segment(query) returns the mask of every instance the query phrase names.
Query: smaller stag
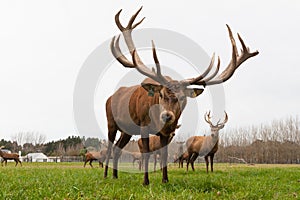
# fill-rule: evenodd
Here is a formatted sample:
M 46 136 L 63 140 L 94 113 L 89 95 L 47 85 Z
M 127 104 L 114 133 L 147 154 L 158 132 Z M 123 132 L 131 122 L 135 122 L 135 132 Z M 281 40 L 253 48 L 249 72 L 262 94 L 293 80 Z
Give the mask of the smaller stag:
M 187 151 L 185 152 L 179 156 L 179 157 L 174 160 L 174 163 L 178 162 L 179 164 L 179 168 L 183 168 L 183 163 L 185 160 L 188 164 L 189 155 Z
M 189 156 L 187 164 L 187 171 L 189 163 L 191 163 L 192 170 L 194 171 L 194 162 L 198 156 L 204 156 L 206 164 L 206 170 L 208 174 L 208 168 L 209 164 L 208 157 L 210 157 L 211 168 L 211 172 L 213 172 L 213 162 L 214 154 L 218 151 L 219 131 L 220 129 L 224 128 L 225 124 L 228 120 L 228 116 L 226 112 L 225 113 L 225 118 L 223 122 L 221 123 L 218 122 L 216 125 L 213 125 L 211 121 L 210 112 L 204 116 L 206 122 L 210 125 L 211 131 L 211 135 L 207 136 L 193 136 L 188 139 L 186 143 L 187 149 Z
M 153 135 L 155 136 L 149 136 L 149 153 L 153 154 L 154 158 L 154 171 L 156 171 L 156 169 L 157 159 L 160 158 L 161 153 L 160 150 L 162 147 L 161 148 L 160 136 Z M 143 151 L 143 145 L 141 137 L 138 141 L 138 143 L 139 149 L 142 154 Z M 175 132 L 173 132 L 169 135 L 168 139 L 168 143 L 166 144 L 169 144 L 175 135 Z M 177 129 L 182 125 L 177 125 L 176 128 Z M 142 164 L 143 162 L 143 155 L 142 157 Z M 161 167 L 161 163 L 160 161 L 160 165 Z
M 3 162 L 5 162 L 5 167 L 7 164 L 7 160 L 13 160 L 16 162 L 16 166 L 15 164 L 16 167 L 19 162 L 22 167 L 22 164 L 19 158 L 19 155 L 15 153 L 7 153 L 1 150 L 0 151 L 0 157 L 4 158 L 3 159 L 1 162 L 1 163 L 3 167 Z
M 103 169 L 103 163 L 106 159 L 106 157 L 107 149 L 103 149 L 99 152 L 89 152 L 85 154 L 85 160 L 84 167 L 85 167 L 87 162 L 89 162 L 89 164 L 92 168 L 92 162 L 98 160 L 99 162 L 99 167 L 102 167 Z

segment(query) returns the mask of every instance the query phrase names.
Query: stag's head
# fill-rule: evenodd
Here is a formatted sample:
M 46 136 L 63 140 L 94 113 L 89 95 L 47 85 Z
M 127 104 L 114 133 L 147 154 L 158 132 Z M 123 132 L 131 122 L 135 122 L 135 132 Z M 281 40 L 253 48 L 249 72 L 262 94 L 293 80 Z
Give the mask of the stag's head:
M 225 114 L 225 120 L 224 118 L 223 122 L 218 121 L 216 125 L 214 125 L 211 121 L 210 111 L 204 115 L 205 121 L 210 125 L 211 131 L 211 135 L 212 137 L 217 136 L 218 138 L 219 134 L 219 130 L 223 129 L 228 120 L 228 116 L 226 112 L 224 112 Z
M 160 107 L 161 105 L 160 121 L 166 124 L 170 124 L 180 117 L 181 111 L 185 108 L 187 100 L 187 96 L 193 98 L 199 95 L 203 92 L 203 89 L 197 89 L 199 88 L 194 89 L 186 88 L 181 82 L 176 80 L 172 80 L 170 77 L 166 77 L 162 76 L 164 81 L 158 82 L 159 80 L 154 81 L 150 81 L 147 79 L 141 84 L 143 88 L 147 91 L 149 95 L 157 96 Z
M 241 55 L 238 54 L 237 47 L 230 28 L 227 24 L 229 35 L 232 45 L 232 59 L 226 69 L 222 73 L 218 75 L 220 64 L 220 59 L 218 58 L 218 62 L 216 68 L 212 71 L 215 59 L 214 53 L 208 67 L 202 74 L 197 77 L 183 80 L 174 80 L 161 74 L 161 70 L 153 40 L 152 45 L 153 58 L 156 65 L 156 69 L 150 69 L 143 63 L 136 50 L 131 34 L 134 28 L 141 24 L 144 18 L 134 24 L 136 18 L 142 8 L 140 8 L 130 19 L 126 27 L 121 24 L 119 18 L 122 9 L 116 14 L 115 19 L 116 24 L 123 35 L 128 48 L 132 57 L 132 61 L 128 60 L 121 51 L 119 44 L 120 36 L 112 38 L 111 49 L 113 55 L 124 67 L 131 68 L 135 68 L 139 72 L 154 81 L 144 81 L 141 86 L 147 91 L 149 96 L 155 96 L 159 99 L 159 103 L 163 108 L 160 114 L 160 119 L 163 123 L 168 124 L 173 123 L 180 115 L 186 104 L 187 97 L 195 98 L 203 92 L 204 88 L 197 88 L 192 86 L 203 86 L 219 84 L 225 82 L 232 76 L 234 72 L 245 60 L 258 54 L 257 50 L 251 54 L 249 48 L 245 45 L 241 37 L 238 35 L 240 41 L 243 49 Z

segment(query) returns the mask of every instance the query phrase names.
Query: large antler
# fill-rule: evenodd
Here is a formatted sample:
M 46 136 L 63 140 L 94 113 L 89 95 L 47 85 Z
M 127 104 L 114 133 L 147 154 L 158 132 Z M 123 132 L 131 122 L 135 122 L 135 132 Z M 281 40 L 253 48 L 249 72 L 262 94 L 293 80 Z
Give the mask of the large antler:
M 213 53 L 213 55 L 209 66 L 204 73 L 199 76 L 195 78 L 183 80 L 182 83 L 186 85 L 202 85 L 204 86 L 209 85 L 213 85 L 222 83 L 228 80 L 233 75 L 235 71 L 243 62 L 252 57 L 257 55 L 260 52 L 256 51 L 251 53 L 249 47 L 246 46 L 243 40 L 238 33 L 238 38 L 242 46 L 241 53 L 241 55 L 239 55 L 236 45 L 236 43 L 229 25 L 226 25 L 228 29 L 229 35 L 231 41 L 232 47 L 232 58 L 229 64 L 225 70 L 220 74 L 216 77 L 218 73 L 220 66 L 220 59 L 218 56 L 218 63 L 215 71 L 211 76 L 207 77 L 206 77 L 210 72 L 214 63 L 215 57 Z
M 122 33 L 129 51 L 132 57 L 132 61 L 129 61 L 124 55 L 121 51 L 119 44 L 119 41 L 120 37 L 119 35 L 115 41 L 115 37 L 112 38 L 111 45 L 110 44 L 111 51 L 115 58 L 125 67 L 131 68 L 135 68 L 142 74 L 160 83 L 161 84 L 165 84 L 169 81 L 163 76 L 162 77 L 161 71 L 160 64 L 157 57 L 156 51 L 153 40 L 152 42 L 152 46 L 153 56 L 156 66 L 156 72 L 155 69 L 150 70 L 141 60 L 136 50 L 136 48 L 133 41 L 131 33 L 133 29 L 137 27 L 146 18 L 144 18 L 135 24 L 133 24 L 142 7 L 130 18 L 130 19 L 126 27 L 123 26 L 120 22 L 119 17 L 122 10 L 122 8 L 115 16 L 115 22 L 119 29 Z
M 205 113 L 204 118 L 207 123 L 212 126 L 213 126 L 212 122 L 211 121 L 210 111 L 207 113 Z
M 227 115 L 226 111 L 224 111 L 225 114 L 225 118 L 223 122 L 221 123 L 218 122 L 216 126 L 223 126 L 227 123 L 228 119 L 228 113 Z
M 207 113 L 205 113 L 204 118 L 207 123 L 211 126 L 218 127 L 223 126 L 227 123 L 228 119 L 228 113 L 227 115 L 226 111 L 224 111 L 225 115 L 225 118 L 223 122 L 222 123 L 218 123 L 221 121 L 219 120 L 216 125 L 213 125 L 211 121 L 210 111 Z

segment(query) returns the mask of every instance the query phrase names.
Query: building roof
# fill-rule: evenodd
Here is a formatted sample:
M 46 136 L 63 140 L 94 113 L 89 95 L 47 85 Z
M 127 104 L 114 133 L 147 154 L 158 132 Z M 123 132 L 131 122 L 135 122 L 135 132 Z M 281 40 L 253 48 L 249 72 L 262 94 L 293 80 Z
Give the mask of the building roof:
M 33 159 L 47 159 L 48 158 L 45 154 L 41 153 L 29 153 L 24 157 L 31 157 Z

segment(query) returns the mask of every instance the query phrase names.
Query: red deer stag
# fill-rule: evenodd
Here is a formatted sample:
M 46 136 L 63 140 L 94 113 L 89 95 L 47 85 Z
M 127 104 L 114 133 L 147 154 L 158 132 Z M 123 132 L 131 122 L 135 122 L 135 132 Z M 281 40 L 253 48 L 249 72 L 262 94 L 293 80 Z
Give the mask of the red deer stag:
M 147 77 L 140 85 L 119 88 L 106 102 L 106 112 L 108 124 L 108 136 L 109 142 L 108 146 L 107 157 L 111 156 L 112 147 L 118 130 L 123 132 L 113 148 L 113 177 L 118 178 L 118 161 L 122 149 L 129 141 L 132 135 L 141 135 L 143 146 L 143 153 L 145 153 L 144 174 L 144 186 L 149 184 L 148 170 L 149 156 L 149 134 L 154 134 L 160 136 L 162 158 L 163 175 L 162 182 L 168 182 L 167 169 L 167 159 L 168 153 L 167 146 L 169 135 L 175 131 L 178 121 L 187 102 L 187 97 L 195 98 L 202 93 L 204 89 L 187 87 L 192 85 L 205 86 L 219 84 L 228 80 L 239 66 L 250 57 L 257 56 L 258 51 L 251 53 L 244 43 L 241 37 L 238 36 L 243 48 L 240 56 L 238 53 L 236 44 L 229 26 L 227 25 L 232 46 L 232 59 L 227 67 L 222 73 L 217 76 L 220 65 L 220 59 L 218 59 L 218 63 L 215 71 L 209 75 L 214 65 L 214 54 L 207 69 L 202 74 L 195 78 L 178 81 L 162 75 L 160 65 L 157 56 L 153 41 L 152 44 L 153 57 L 156 65 L 156 69 L 149 69 L 142 61 L 135 47 L 131 33 L 144 19 L 134 24 L 136 18 L 142 8 L 140 8 L 131 18 L 125 28 L 120 22 L 119 17 L 122 9 L 115 15 L 115 23 L 122 33 L 131 55 L 132 61 L 128 60 L 123 54 L 119 45 L 120 35 L 116 40 L 114 36 L 111 43 L 111 51 L 114 57 L 126 68 L 134 68 L 143 75 Z M 109 161 L 107 158 L 103 177 L 107 177 Z
M 206 170 L 208 174 L 208 168 L 209 164 L 208 157 L 210 157 L 211 168 L 211 172 L 213 172 L 213 162 L 214 154 L 218 151 L 219 132 L 223 127 L 224 129 L 225 124 L 228 120 L 228 116 L 226 112 L 225 113 L 225 118 L 223 122 L 221 123 L 218 122 L 216 125 L 213 125 L 211 121 L 210 112 L 204 116 L 206 122 L 210 125 L 211 131 L 211 135 L 207 136 L 193 136 L 188 139 L 186 143 L 188 154 L 189 156 L 187 164 L 187 171 L 189 163 L 191 163 L 192 170 L 194 171 L 194 163 L 196 159 L 199 155 L 204 156 L 206 164 Z
M 107 149 L 103 149 L 99 152 L 89 152 L 85 154 L 85 158 L 84 167 L 85 167 L 87 162 L 89 162 L 89 164 L 92 168 L 92 162 L 98 160 L 99 164 L 100 165 L 98 166 L 103 168 L 103 163 L 106 159 Z
M 17 163 L 15 165 L 16 167 L 19 162 L 22 167 L 22 164 L 19 158 L 19 155 L 15 153 L 7 153 L 3 151 L 0 148 L 0 157 L 4 158 L 3 159 L 1 162 L 2 167 L 3 166 L 3 162 L 5 162 L 5 167 L 7 164 L 7 160 L 13 160 Z

